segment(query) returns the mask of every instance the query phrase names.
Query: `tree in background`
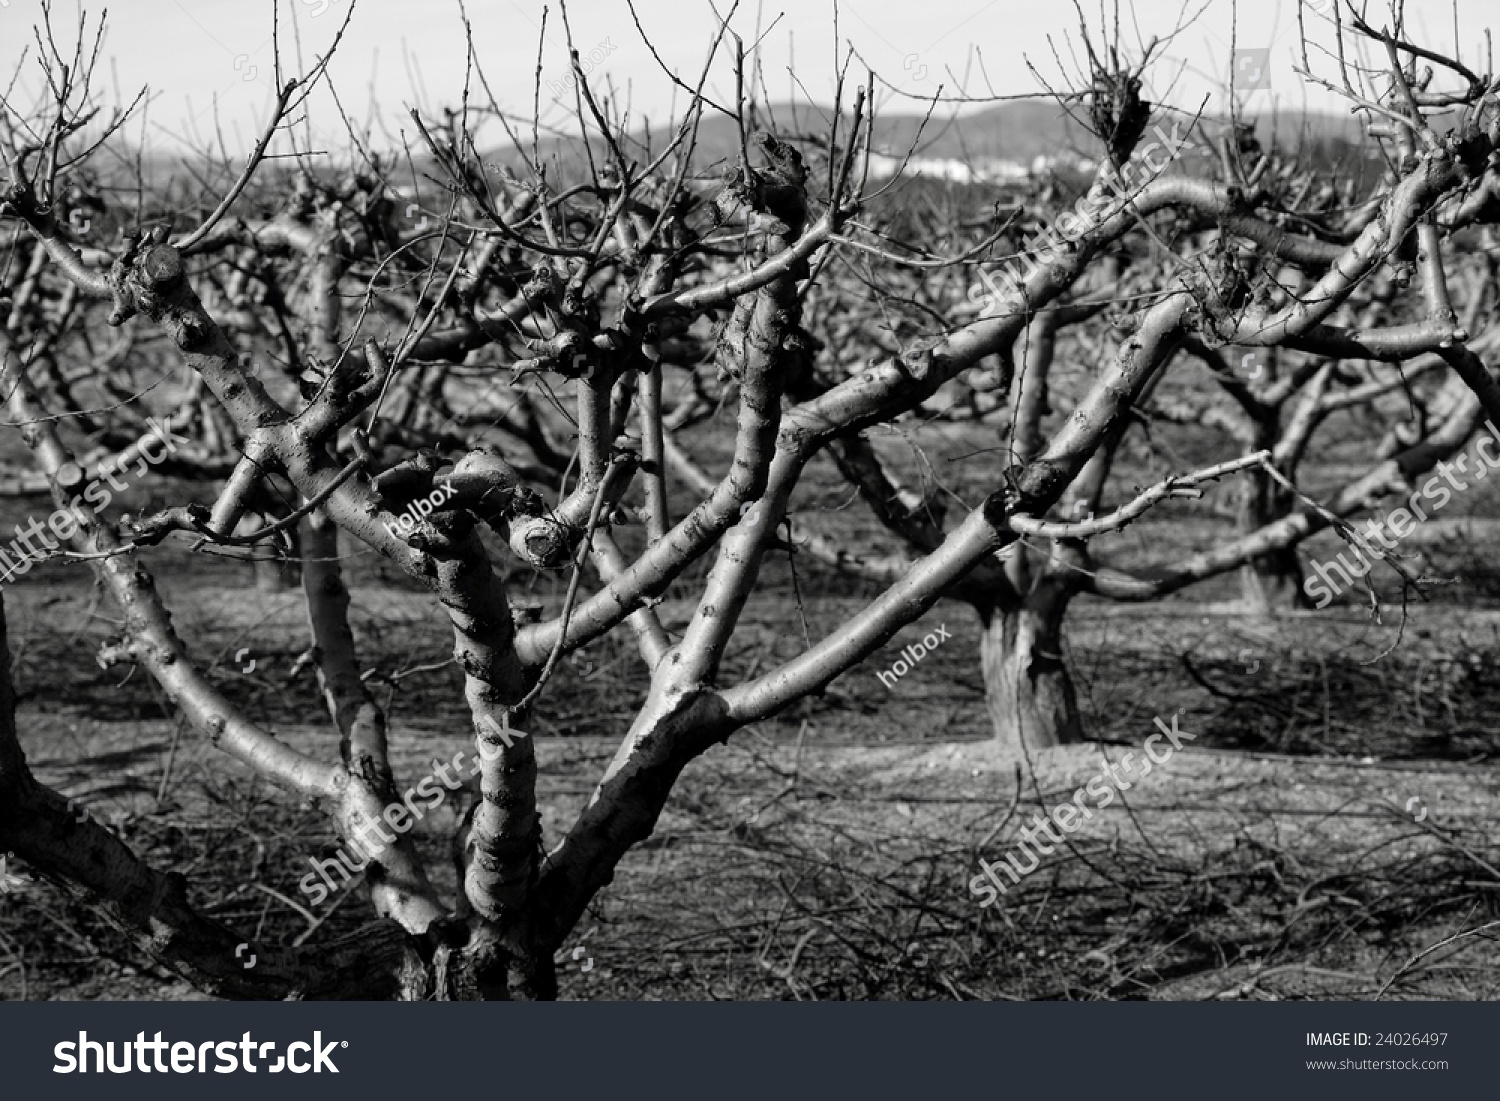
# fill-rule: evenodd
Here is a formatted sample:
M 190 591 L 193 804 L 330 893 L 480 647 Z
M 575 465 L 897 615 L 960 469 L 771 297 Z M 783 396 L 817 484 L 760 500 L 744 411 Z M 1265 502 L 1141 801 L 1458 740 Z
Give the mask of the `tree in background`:
M 1053 519 L 1022 529 L 1021 549 L 949 590 L 974 608 L 982 624 L 981 667 L 996 737 L 1010 747 L 1030 749 L 1083 740 L 1082 719 L 1067 662 L 1064 623 L 1072 599 L 1082 593 L 1123 601 L 1151 600 L 1238 571 L 1244 607 L 1257 615 L 1316 603 L 1295 552 L 1304 539 L 1331 527 L 1367 558 L 1387 563 L 1401 580 L 1403 601 L 1418 585 L 1396 555 L 1373 545 L 1346 520 L 1414 487 L 1461 448 L 1496 405 L 1490 373 L 1478 356 L 1494 349 L 1493 260 L 1479 244 L 1493 223 L 1493 167 L 1476 153 L 1496 133 L 1492 80 L 1413 45 L 1356 19 L 1338 35 L 1377 43 L 1392 55 L 1386 91 L 1361 105 L 1387 171 L 1364 196 L 1307 166 L 1305 155 L 1262 151 L 1245 124 L 1233 119 L 1216 139 L 1195 124 L 1189 144 L 1208 155 L 1208 173 L 1144 171 L 1157 149 L 1135 158 L 1149 107 L 1139 99 L 1142 65 L 1122 65 L 1117 42 L 1094 52 L 1077 98 L 1100 145 L 1098 171 L 1077 202 L 1062 202 L 1049 189 L 1026 196 L 1024 232 L 1009 232 L 1013 271 L 996 276 L 981 240 L 949 260 L 882 253 L 883 271 L 867 275 L 885 314 L 905 317 L 919 342 L 961 322 L 975 302 L 1008 324 L 992 365 L 975 372 L 966 398 L 933 413 L 964 411 L 995 425 L 1015 473 L 1043 462 L 1048 428 L 1064 434 L 1086 413 L 1107 342 L 1139 321 L 1136 304 L 1185 292 L 1194 303 L 1160 335 L 1160 361 L 1061 496 Z M 1166 478 L 1185 451 L 1221 456 L 1263 454 L 1269 461 L 1247 469 L 1227 510 L 1235 529 L 1190 558 L 1124 570 L 1100 558 L 1091 539 L 1117 532 L 1138 516 L 1134 488 L 1112 479 L 1120 450 L 1140 427 L 1147 468 Z M 908 554 L 859 557 L 814 536 L 807 549 L 834 567 L 875 579 L 895 578 L 943 540 L 943 512 L 955 493 L 923 463 L 914 486 L 862 438 L 835 444 L 841 470 Z M 1335 437 L 1358 412 L 1373 460 L 1321 503 L 1298 488 L 1295 476 L 1320 436 Z M 1453 167 L 1448 184 L 1412 205 L 1401 189 L 1414 187 L 1413 159 L 1442 149 Z M 859 312 L 868 331 L 881 327 L 872 309 L 846 303 L 831 316 L 825 344 L 849 346 Z M 1463 81 L 1456 92 L 1413 90 L 1417 59 L 1433 60 Z M 1466 125 L 1438 135 L 1430 120 L 1464 103 Z M 1059 374 L 1059 347 L 1078 361 Z M 964 224 L 956 211 L 943 211 L 947 226 Z M 1197 364 L 1209 381 L 1182 376 Z

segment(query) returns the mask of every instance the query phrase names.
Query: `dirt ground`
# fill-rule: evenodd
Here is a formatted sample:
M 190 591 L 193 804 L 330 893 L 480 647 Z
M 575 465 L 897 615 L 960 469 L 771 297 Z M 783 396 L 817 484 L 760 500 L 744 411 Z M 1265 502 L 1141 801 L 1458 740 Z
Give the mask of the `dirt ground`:
M 1489 563 L 1486 517 L 1500 512 L 1489 484 L 1459 499 L 1408 547 L 1412 571 L 1446 580 L 1406 610 L 1389 602 L 1375 623 L 1356 595 L 1324 611 L 1256 621 L 1235 610 L 1236 578 L 1220 578 L 1153 607 L 1122 606 L 1080 597 L 1068 614 L 1066 639 L 1090 742 L 1043 752 L 1024 770 L 992 745 L 977 660 L 978 623 L 968 606 L 946 601 L 828 689 L 737 735 L 686 769 L 653 836 L 630 853 L 558 959 L 564 998 L 1498 998 L 1500 987 L 1500 863 L 1494 816 L 1500 793 L 1500 575 Z M 24 748 L 39 778 L 84 806 L 160 868 L 183 871 L 201 908 L 260 943 L 319 942 L 372 919 L 361 882 L 312 911 L 297 884 L 338 842 L 326 821 L 185 730 L 143 672 L 99 667 L 94 656 L 119 631 L 115 613 L 81 565 L 51 562 L 4 589 Z M 304 655 L 309 639 L 299 594 L 256 592 L 247 566 L 168 543 L 145 556 L 183 637 L 221 691 L 288 743 L 333 758 L 338 744 Z M 369 550 L 344 547 L 361 660 L 390 720 L 393 764 L 403 790 L 471 742 L 445 618 L 430 597 Z M 189 998 L 197 995 L 43 882 L 0 895 L 0 998 Z M 546 842 L 558 843 L 647 693 L 644 670 L 630 642 L 616 634 L 565 661 L 534 711 Z M 770 556 L 723 663 L 728 684 L 790 658 L 861 608 L 879 589 L 778 552 Z M 1106 808 L 989 909 L 967 890 L 980 859 L 999 860 L 1034 813 L 1051 808 L 1143 742 L 1173 712 L 1195 739 Z M 915 479 L 925 469 L 971 505 L 990 475 L 993 430 L 941 425 L 876 440 L 886 459 Z M 1170 503 L 1095 549 L 1126 568 L 1176 558 L 1219 539 L 1227 523 L 1213 495 L 1203 502 Z M 795 522 L 880 551 L 894 549 L 821 459 L 799 493 Z M 443 891 L 455 884 L 445 837 L 467 804 L 457 795 L 415 831 Z M 891 688 L 876 680 L 905 646 L 942 624 L 953 636 Z M 155 481 L 116 506 L 140 511 L 211 496 L 212 487 Z M 564 580 L 516 570 L 511 600 L 556 614 Z M 1124 453 L 1124 471 L 1140 483 L 1200 461 L 1189 441 L 1183 454 Z M 658 609 L 670 633 L 685 625 L 706 563 L 695 564 Z M 1357 454 L 1325 456 L 1308 477 L 1315 494 L 1356 470 Z M 0 530 L 45 507 L 40 498 L 0 498 Z M 729 438 L 706 426 L 693 451 L 722 466 Z M 1340 544 L 1325 534 L 1303 548 L 1304 559 L 1328 557 Z M 25 450 L 10 439 L 0 460 L 22 468 Z
M 967 608 L 945 603 L 820 695 L 736 736 L 687 769 L 653 837 L 630 854 L 558 958 L 564 997 L 579 998 L 1500 998 L 1500 957 L 1492 931 L 1471 932 L 1500 917 L 1500 850 L 1492 823 L 1499 796 L 1500 613 L 1450 605 L 1421 607 L 1376 626 L 1355 610 L 1256 622 L 1221 606 L 1173 603 L 1145 609 L 1081 602 L 1068 622 L 1091 743 L 1042 752 L 1028 775 L 990 743 L 977 665 L 977 624 Z M 143 674 L 99 669 L 92 656 L 114 631 L 109 610 L 74 576 L 13 586 L 5 593 L 25 749 L 39 779 L 79 801 L 156 864 L 186 873 L 201 907 L 261 943 L 316 942 L 371 919 L 360 885 L 306 915 L 297 882 L 336 841 L 325 822 L 173 722 Z M 297 593 L 256 593 L 241 565 L 160 579 L 177 627 L 198 653 L 218 656 L 212 678 L 282 738 L 310 752 L 338 752 L 305 661 L 306 630 Z M 402 788 L 469 743 L 446 633 L 429 597 L 398 587 L 357 588 L 354 617 L 364 662 L 391 716 L 394 765 Z M 43 883 L 0 895 L 0 996 L 7 998 L 185 998 L 197 995 Z M 538 709 L 537 738 L 545 837 L 555 844 L 585 799 L 647 688 L 638 658 L 608 640 L 565 666 Z M 1173 711 L 1195 739 L 1097 815 L 994 906 L 983 910 L 967 887 L 981 857 L 999 859 L 1032 813 L 1055 805 L 1142 742 Z M 792 655 L 803 643 L 797 607 L 776 576 L 749 609 L 726 665 L 734 677 Z M 943 622 L 954 636 L 889 690 L 874 678 L 902 647 Z M 454 882 L 442 837 L 466 805 L 456 796 L 416 830 L 446 892 Z M 814 638 L 862 604 L 859 595 L 809 598 L 803 577 L 801 611 Z M 660 609 L 670 630 L 684 624 L 690 605 L 670 600 Z

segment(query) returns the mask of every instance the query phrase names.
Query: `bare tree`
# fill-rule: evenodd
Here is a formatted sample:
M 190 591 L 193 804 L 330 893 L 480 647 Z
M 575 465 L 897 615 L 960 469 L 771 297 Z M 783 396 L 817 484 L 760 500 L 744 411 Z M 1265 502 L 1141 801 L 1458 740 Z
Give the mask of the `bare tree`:
M 11 313 L 0 383 L 65 523 L 55 545 L 86 561 L 125 619 L 124 637 L 100 658 L 145 669 L 196 733 L 297 798 L 315 802 L 350 847 L 363 843 L 375 924 L 319 946 L 265 948 L 251 972 L 230 951 L 241 936 L 193 908 L 182 876 L 157 870 L 32 777 L 20 748 L 8 685 L 0 694 L 0 842 L 203 990 L 234 997 L 555 997 L 554 954 L 631 847 L 649 837 L 684 767 L 736 732 L 820 690 L 966 583 L 994 609 L 985 655 L 1001 693 L 1022 743 L 1070 735 L 1066 682 L 1032 676 L 1075 587 L 1155 595 L 1290 545 L 1409 479 L 1500 407 L 1498 390 L 1450 308 L 1440 236 L 1476 221 L 1475 189 L 1493 188 L 1499 131 L 1492 80 L 1471 80 L 1461 127 L 1440 138 L 1429 129 L 1418 90 L 1379 110 L 1402 129 L 1407 149 L 1361 223 L 1303 229 L 1272 196 L 1235 183 L 1164 176 L 1136 185 L 1125 174 L 1150 112 L 1127 82 L 1111 90 L 1109 153 L 1064 239 L 982 315 L 914 340 L 842 377 L 822 376 L 806 316 L 835 257 L 882 247 L 864 225 L 870 82 L 804 152 L 757 121 L 745 51 L 727 23 L 715 49 L 731 44 L 737 100 L 720 107 L 703 94 L 713 57 L 692 84 L 690 108 L 658 149 L 636 136 L 572 54 L 584 176 L 573 182 L 519 134 L 504 167 L 480 150 L 477 127 L 505 116 L 493 101 L 415 120 L 423 145 L 409 154 L 436 191 L 431 230 L 399 227 L 389 166 L 364 153 L 343 182 L 306 168 L 278 213 L 258 220 L 233 214 L 264 162 L 268 136 L 217 200 L 193 204 L 198 227 L 181 235 L 155 215 L 134 221 L 118 250 L 81 254 L 59 214 L 61 188 L 97 142 L 87 81 L 55 80 L 53 110 L 6 150 L 11 179 L 0 214 L 23 230 L 9 247 L 37 290 Z M 1441 426 L 1323 506 L 1307 501 L 1265 447 L 1175 472 L 1103 509 L 1109 455 L 1188 340 L 1389 362 L 1434 350 L 1467 386 Z M 443 898 L 409 836 L 413 793 L 393 775 L 386 715 L 361 676 L 341 559 L 348 545 L 372 549 L 427 591 L 451 630 L 468 719 L 451 741 L 474 745 L 479 795 L 455 840 L 461 872 L 456 898 Z M 146 563 L 164 539 L 187 538 L 206 551 L 279 543 L 295 528 L 314 664 L 339 750 L 302 751 L 216 690 L 176 631 Z M 82 403 L 39 351 L 66 365 L 88 311 L 106 309 L 113 327 L 138 319 L 191 375 L 174 401 L 199 458 L 235 457 L 208 504 L 184 503 L 119 523 L 76 493 L 89 474 L 58 424 Z M 793 658 L 734 682 L 722 660 L 810 462 L 827 452 L 919 553 L 866 607 Z M 532 721 L 564 656 L 615 631 L 631 636 L 650 689 L 590 797 L 559 839 L 543 837 Z M 1023 342 L 1022 367 L 1002 367 L 1013 452 L 994 463 L 978 506 L 937 512 L 890 482 L 860 433 L 913 412 L 956 376 Z M 1285 515 L 1150 582 L 1091 565 L 1082 545 L 1215 478 L 1260 469 L 1299 502 Z M 1038 396 L 1054 327 L 1083 323 L 1120 292 L 1109 250 L 1168 219 L 1219 227 L 1214 244 L 1176 256 L 1063 420 L 1047 428 Z M 1415 237 L 1427 312 L 1417 324 L 1354 330 L 1337 322 L 1350 297 Z M 677 430 L 715 400 L 735 409 L 732 455 L 687 497 L 666 477 Z M 708 112 L 732 119 L 741 140 L 737 163 L 708 184 L 694 175 L 693 151 Z M 561 600 L 533 623 L 518 614 L 505 566 L 568 572 Z M 696 593 L 680 637 L 667 632 L 657 602 L 671 585 Z M 265 133 L 272 134 L 323 67 L 286 84 Z M 1308 269 L 1308 285 L 1289 290 L 1257 274 L 1272 261 Z M 525 381 L 561 375 L 568 398 L 547 412 Z M 1387 35 L 1398 86 L 1417 50 Z M 263 377 L 254 364 L 276 347 L 278 371 Z M 483 407 L 494 431 L 459 423 Z M 1100 514 L 1074 520 L 1074 500 Z
M 1434 57 L 1356 19 L 1338 38 L 1371 38 L 1393 51 L 1388 90 L 1367 108 L 1388 122 L 1371 130 L 1388 170 L 1367 196 L 1319 179 L 1300 149 L 1289 156 L 1259 147 L 1249 126 L 1234 120 L 1215 141 L 1195 126 L 1181 143 L 1213 152 L 1209 177 L 1151 171 L 1152 151 L 1131 161 L 1142 134 L 1141 65 L 1123 63 L 1117 41 L 1089 55 L 1085 89 L 1062 99 L 1084 111 L 1101 147 L 1097 176 L 1075 204 L 1031 196 L 1048 213 L 1027 228 L 1019 274 L 996 277 L 990 256 L 916 261 L 893 255 L 881 288 L 919 328 L 962 313 L 977 298 L 1005 324 L 990 390 L 1007 400 L 959 405 L 995 424 L 1015 475 L 1043 460 L 1048 422 L 1067 433 L 1088 407 L 1098 378 L 1085 369 L 1060 380 L 1054 367 L 1060 343 L 1089 360 L 1120 324 L 1118 300 L 1163 299 L 1143 317 L 1161 319 L 1150 373 L 1062 495 L 1053 520 L 1023 528 L 1022 546 L 998 567 L 973 572 L 948 594 L 973 606 L 982 624 L 981 668 L 996 736 L 1003 744 L 1030 749 L 1083 739 L 1083 725 L 1067 660 L 1064 624 L 1068 606 L 1079 593 L 1126 601 L 1153 600 L 1237 570 L 1250 612 L 1311 606 L 1296 547 L 1329 526 L 1373 559 L 1383 559 L 1401 581 L 1401 600 L 1420 589 L 1395 555 L 1374 546 L 1345 520 L 1414 485 L 1460 449 L 1495 405 L 1493 383 L 1478 354 L 1493 348 L 1493 261 L 1474 247 L 1494 213 L 1486 210 L 1490 174 L 1465 143 L 1495 132 L 1493 80 L 1472 75 L 1459 61 L 1437 59 L 1465 79 L 1460 91 L 1405 96 L 1417 59 Z M 1215 433 L 1239 455 L 1264 454 L 1268 462 L 1248 468 L 1231 510 L 1235 533 L 1185 560 L 1123 570 L 1099 558 L 1092 539 L 1119 531 L 1139 514 L 1124 508 L 1140 487 L 1110 489 L 1117 453 L 1135 424 L 1149 435 L 1178 424 Z M 807 548 L 831 566 L 877 579 L 897 576 L 942 539 L 942 509 L 951 494 L 929 477 L 921 488 L 906 484 L 861 440 L 859 460 L 839 463 L 879 521 L 909 549 L 905 555 L 860 558 L 813 536 Z M 1295 485 L 1298 469 L 1332 416 L 1354 410 L 1374 419 L 1360 428 L 1385 439 L 1374 462 L 1324 502 Z M 1448 181 L 1417 199 L 1411 157 L 1447 148 Z M 972 281 L 911 283 L 896 265 L 969 271 Z M 1464 103 L 1464 125 L 1438 138 L 1427 117 Z M 1181 450 L 1152 444 L 1161 477 L 1169 480 Z M 1171 371 L 1195 361 L 1208 369 L 1212 390 Z M 1006 288 L 1030 309 L 1005 312 Z M 1110 220 L 1110 213 L 1133 215 L 1132 226 Z

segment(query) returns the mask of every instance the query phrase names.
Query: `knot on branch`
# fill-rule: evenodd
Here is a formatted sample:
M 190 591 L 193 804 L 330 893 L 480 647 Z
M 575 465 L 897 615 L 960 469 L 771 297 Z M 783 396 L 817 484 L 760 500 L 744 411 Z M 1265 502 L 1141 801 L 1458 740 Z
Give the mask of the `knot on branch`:
M 1497 159 L 1494 141 L 1486 134 L 1477 132 L 1462 136 L 1455 132 L 1445 137 L 1445 143 L 1448 147 L 1451 155 L 1460 168 L 1463 181 L 1468 183 L 1483 176 L 1489 168 L 1496 167 Z
M 1221 252 L 1202 270 L 1195 270 L 1184 275 L 1184 284 L 1193 298 L 1197 318 L 1195 327 L 1200 331 L 1206 346 L 1213 348 L 1222 347 L 1238 331 L 1239 313 L 1254 299 L 1256 291 L 1254 275 L 1237 256 L 1226 250 Z
M 392 511 L 400 511 L 416 500 L 430 494 L 433 490 L 434 476 L 442 464 L 442 457 L 430 449 L 422 449 L 415 455 L 376 475 L 372 484 L 382 506 Z
M 449 507 L 466 509 L 493 525 L 501 523 L 508 515 L 521 485 L 519 476 L 497 447 L 486 445 L 469 452 L 457 461 L 451 474 L 435 480 L 439 486 L 446 487 L 449 493 Z
M 715 196 L 712 205 L 712 214 L 715 226 L 719 226 L 734 220 L 738 211 L 752 202 L 752 192 L 739 178 L 725 184 L 724 188 Z
M 769 162 L 763 169 L 750 171 L 756 208 L 769 213 L 783 223 L 789 236 L 799 235 L 807 214 L 805 188 L 808 172 L 798 150 L 765 131 L 757 131 L 753 137 Z
M 153 245 L 145 251 L 140 262 L 141 275 L 153 291 L 167 290 L 183 276 L 183 266 L 180 253 L 172 246 L 165 243 Z
M 933 349 L 940 342 L 938 338 L 921 338 L 914 343 L 912 347 L 896 356 L 894 362 L 902 371 L 915 381 L 921 382 L 931 374 L 933 363 Z
M 112 265 L 108 280 L 114 298 L 114 307 L 108 320 L 110 325 L 116 326 L 140 312 L 157 320 L 165 312 L 168 298 L 183 284 L 184 268 L 180 252 L 166 242 L 170 227 L 159 225 L 146 233 L 134 232 L 127 240 L 126 250 Z M 194 338 L 193 332 L 185 330 L 178 338 L 178 343 L 185 348 Z
M 592 378 L 595 368 L 592 361 L 596 354 L 596 350 L 587 335 L 575 329 L 569 328 L 558 332 L 551 339 L 533 344 L 538 354 L 529 360 L 518 362 L 515 366 L 521 370 L 547 370 L 572 378 Z
M 427 449 L 377 475 L 372 483 L 381 507 L 397 514 L 395 524 L 386 526 L 395 535 L 413 545 L 429 550 L 446 544 L 446 538 L 473 518 L 489 524 L 501 537 L 510 537 L 507 520 L 516 514 L 531 515 L 543 513 L 545 506 L 540 496 L 521 484 L 520 477 L 498 448 L 487 444 L 463 455 L 448 474 L 437 473 L 445 463 L 439 454 Z M 447 518 L 448 525 L 435 529 L 424 528 L 424 523 L 441 517 Z M 433 529 L 440 534 L 434 540 Z
M 582 532 L 554 518 L 543 516 L 526 516 L 512 523 L 509 544 L 513 553 L 533 567 L 539 569 L 556 569 L 568 564 Z
M 1113 165 L 1118 168 L 1129 160 L 1150 118 L 1150 103 L 1140 97 L 1141 83 L 1138 75 L 1128 72 L 1099 71 L 1096 75 L 1089 107 L 1094 132 L 1104 141 Z
M 0 201 L 0 217 L 11 216 L 19 218 L 33 228 L 46 224 L 50 220 L 37 202 L 35 193 L 28 182 L 23 179 L 12 184 Z
M 543 262 L 534 269 L 531 278 L 519 288 L 521 294 L 528 304 L 535 306 L 555 300 L 560 291 L 559 278 L 551 264 Z
M 714 223 L 722 224 L 735 220 L 742 209 L 748 209 L 751 232 L 792 239 L 800 235 L 807 217 L 805 185 L 808 174 L 799 151 L 764 131 L 757 131 L 753 138 L 769 162 L 759 170 L 742 161 L 737 178 L 728 182 L 713 200 Z

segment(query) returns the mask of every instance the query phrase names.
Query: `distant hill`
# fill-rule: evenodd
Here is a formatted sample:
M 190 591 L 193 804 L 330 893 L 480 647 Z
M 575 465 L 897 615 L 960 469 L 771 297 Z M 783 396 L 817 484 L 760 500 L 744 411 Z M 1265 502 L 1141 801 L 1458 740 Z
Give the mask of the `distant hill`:
M 1099 143 L 1080 122 L 1053 100 L 1015 100 L 954 116 L 951 108 L 928 119 L 919 113 L 888 111 L 877 115 L 873 129 L 873 147 L 878 152 L 900 156 L 915 147 L 915 154 L 924 158 L 965 160 L 1002 159 L 1028 165 L 1039 156 L 1099 156 Z M 1350 116 L 1308 112 L 1284 112 L 1276 116 L 1249 117 L 1262 144 L 1289 147 L 1305 141 L 1322 167 L 1355 157 L 1365 142 L 1358 120 Z M 780 104 L 759 111 L 755 125 L 774 130 L 782 138 L 811 146 L 826 139 L 833 113 L 828 107 Z M 714 173 L 737 161 L 740 140 L 736 123 L 717 112 L 705 112 L 693 158 L 699 171 Z M 556 157 L 567 175 L 581 162 L 581 151 L 559 138 L 543 144 L 544 157 Z M 1193 119 L 1179 111 L 1156 111 L 1154 121 L 1171 130 L 1178 119 L 1184 127 Z M 1204 117 L 1196 121 L 1200 132 L 1216 135 L 1228 126 L 1228 119 Z M 658 124 L 651 129 L 651 148 L 660 152 L 670 135 Z M 853 120 L 847 111 L 840 119 L 841 144 Z M 496 159 L 513 162 L 511 151 L 496 151 Z M 592 142 L 596 155 L 603 149 L 597 138 Z
M 914 148 L 920 158 L 970 161 L 1002 159 L 1029 166 L 1036 157 L 1099 156 L 1099 142 L 1055 100 L 1013 100 L 954 116 L 952 107 L 926 118 L 919 112 L 888 110 L 877 115 L 873 129 L 874 151 L 901 157 Z M 1283 148 L 1307 141 L 1318 168 L 1370 157 L 1358 120 L 1350 116 L 1321 113 L 1284 112 L 1278 116 L 1253 117 L 1261 143 L 1269 144 L 1273 136 Z M 769 128 L 808 151 L 827 138 L 833 111 L 816 105 L 783 103 L 760 108 L 753 125 Z M 697 139 L 694 161 L 697 172 L 717 176 L 735 163 L 740 146 L 736 123 L 715 111 L 706 111 Z M 561 178 L 574 178 L 587 165 L 578 142 L 556 137 L 541 141 L 543 159 L 559 166 Z M 171 177 L 187 183 L 181 156 L 157 154 L 144 157 L 146 179 L 159 185 Z M 1178 119 L 1185 126 L 1191 117 L 1175 111 L 1156 111 L 1154 121 L 1170 130 Z M 1199 130 L 1216 136 L 1228 124 L 1226 119 L 1205 117 L 1197 121 Z M 650 131 L 650 148 L 659 152 L 670 138 L 669 131 L 655 123 Z M 495 149 L 486 159 L 516 166 L 517 159 L 513 149 Z M 840 120 L 840 143 L 845 140 L 853 119 L 846 111 Z M 412 157 L 419 174 L 430 164 L 425 151 Z M 349 163 L 349 158 L 335 153 L 321 163 Z M 597 159 L 605 148 L 596 136 L 590 142 Z M 646 141 L 644 130 L 634 136 Z

